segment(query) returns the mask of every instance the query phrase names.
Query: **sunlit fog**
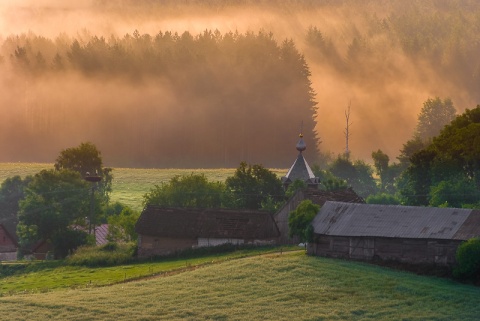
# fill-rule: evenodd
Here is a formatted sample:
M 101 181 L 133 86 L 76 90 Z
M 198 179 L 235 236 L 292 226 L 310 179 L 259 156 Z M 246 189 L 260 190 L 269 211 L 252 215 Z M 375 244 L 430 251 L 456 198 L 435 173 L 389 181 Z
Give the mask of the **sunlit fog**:
M 352 158 L 370 161 L 372 151 L 381 149 L 394 160 L 403 144 L 412 137 L 419 112 L 427 98 L 451 98 L 458 113 L 480 104 L 480 5 L 475 1 L 294 1 L 220 1 L 100 0 L 68 1 L 52 0 L 10 1 L 0 1 L 0 122 L 0 161 L 53 162 L 59 151 L 86 141 L 97 144 L 107 166 L 153 167 L 235 167 L 243 160 L 271 167 L 288 168 L 296 157 L 295 145 L 302 130 L 307 144 L 306 158 L 313 164 L 321 160 L 319 153 L 336 155 L 345 151 L 346 110 L 350 104 L 350 149 Z

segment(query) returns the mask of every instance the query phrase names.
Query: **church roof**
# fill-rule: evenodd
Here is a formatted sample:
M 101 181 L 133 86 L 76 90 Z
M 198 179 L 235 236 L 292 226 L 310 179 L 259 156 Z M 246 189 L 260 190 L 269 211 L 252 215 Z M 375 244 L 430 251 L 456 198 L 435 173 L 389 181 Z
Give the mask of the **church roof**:
M 298 179 L 301 180 L 306 181 L 311 180 L 313 183 L 316 179 L 316 178 L 307 162 L 303 156 L 300 152 L 294 163 L 286 175 L 283 179 L 283 181 L 288 181 L 288 180 L 292 182 Z
M 302 152 L 306 150 L 306 145 L 303 139 L 303 134 L 298 135 L 300 138 L 295 148 L 299 151 L 297 158 L 289 170 L 286 176 L 282 177 L 282 183 L 290 183 L 296 180 L 301 180 L 313 184 L 318 184 L 318 178 L 316 178 L 313 172 L 307 162 L 303 156 Z

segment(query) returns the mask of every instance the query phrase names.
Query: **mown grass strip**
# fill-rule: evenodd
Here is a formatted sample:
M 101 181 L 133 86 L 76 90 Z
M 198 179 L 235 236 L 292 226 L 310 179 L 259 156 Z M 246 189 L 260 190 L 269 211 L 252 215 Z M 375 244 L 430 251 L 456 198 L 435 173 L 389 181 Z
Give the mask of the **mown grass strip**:
M 165 259 L 158 261 L 142 262 L 111 267 L 97 267 L 69 266 L 60 261 L 56 262 L 36 262 L 20 264 L 13 275 L 5 276 L 5 271 L 2 275 L 0 268 L 0 295 L 8 295 L 43 292 L 69 288 L 84 288 L 109 285 L 163 274 L 188 270 L 201 266 L 249 256 L 286 251 L 297 250 L 299 247 L 268 247 L 255 249 L 241 250 L 233 252 L 208 255 L 190 258 L 177 258 Z
M 185 273 L 104 287 L 80 289 L 0 298 L 0 315 L 6 316 L 5 320 L 163 320 L 465 320 L 477 320 L 480 313 L 480 288 L 459 284 L 449 280 L 415 275 L 361 263 L 305 256 L 302 252 L 264 255 L 224 261 Z

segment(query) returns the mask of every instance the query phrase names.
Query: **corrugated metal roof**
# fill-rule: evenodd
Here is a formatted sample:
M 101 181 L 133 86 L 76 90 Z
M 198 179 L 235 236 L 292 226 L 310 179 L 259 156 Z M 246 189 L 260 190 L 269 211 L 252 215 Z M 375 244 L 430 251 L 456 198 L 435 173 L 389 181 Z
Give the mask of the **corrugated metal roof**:
M 324 204 L 312 223 L 315 233 L 320 234 L 340 236 L 364 236 L 387 237 L 441 239 L 456 239 L 461 240 L 480 235 L 480 225 L 467 233 L 456 234 L 474 210 L 468 209 L 421 207 L 365 204 L 336 202 L 329 202 Z

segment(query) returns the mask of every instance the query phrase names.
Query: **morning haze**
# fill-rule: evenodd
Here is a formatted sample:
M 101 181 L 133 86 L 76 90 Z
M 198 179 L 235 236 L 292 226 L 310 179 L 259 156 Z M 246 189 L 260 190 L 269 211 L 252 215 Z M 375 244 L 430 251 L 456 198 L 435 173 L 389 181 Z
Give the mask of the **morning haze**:
M 350 149 L 354 158 L 369 159 L 372 151 L 381 149 L 393 158 L 412 135 L 423 102 L 436 96 L 452 98 L 458 112 L 475 107 L 480 100 L 478 88 L 480 73 L 480 5 L 472 1 L 334 1 L 184 1 L 181 6 L 177 1 L 80 1 L 74 4 L 46 0 L 5 2 L 0 3 L 0 107 L 3 113 L 0 122 L 0 161 L 52 162 L 60 150 L 87 141 L 93 141 L 102 152 L 106 163 L 113 166 L 149 167 L 235 167 L 242 159 L 272 167 L 288 167 L 296 153 L 294 148 L 302 120 L 310 159 L 315 159 L 315 145 L 320 152 L 338 154 L 344 151 L 345 110 L 351 105 L 351 130 Z

